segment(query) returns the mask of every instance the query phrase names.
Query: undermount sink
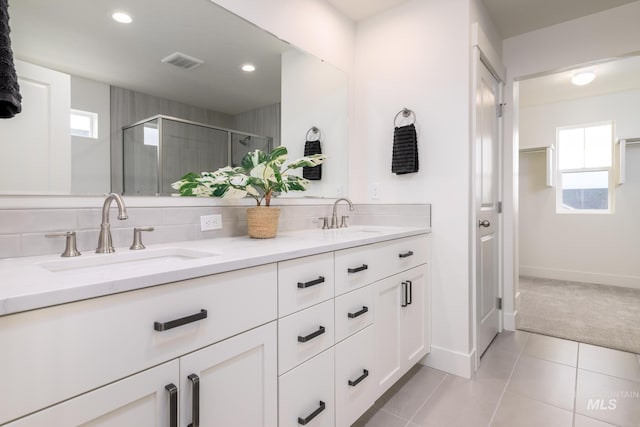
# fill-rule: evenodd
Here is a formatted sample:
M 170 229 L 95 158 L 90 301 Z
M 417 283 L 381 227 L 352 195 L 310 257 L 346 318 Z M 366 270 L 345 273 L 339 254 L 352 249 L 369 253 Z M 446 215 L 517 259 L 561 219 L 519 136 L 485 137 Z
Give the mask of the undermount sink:
M 218 256 L 218 254 L 208 252 L 191 250 L 180 248 L 164 248 L 160 249 L 150 249 L 139 251 L 115 252 L 117 253 L 92 255 L 85 257 L 74 258 L 40 263 L 39 266 L 51 272 L 63 272 L 119 266 L 136 267 L 155 265 L 162 265 L 168 262 L 180 262 L 209 257 Z

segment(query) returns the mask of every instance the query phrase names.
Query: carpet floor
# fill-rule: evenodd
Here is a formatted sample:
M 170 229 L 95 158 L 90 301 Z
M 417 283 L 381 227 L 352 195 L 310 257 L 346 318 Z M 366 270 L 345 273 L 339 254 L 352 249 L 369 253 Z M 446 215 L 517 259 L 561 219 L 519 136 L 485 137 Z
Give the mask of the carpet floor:
M 517 328 L 523 330 L 595 345 L 636 353 L 640 353 L 640 289 L 635 289 L 593 284 L 528 277 L 522 276 L 519 281 L 520 303 Z

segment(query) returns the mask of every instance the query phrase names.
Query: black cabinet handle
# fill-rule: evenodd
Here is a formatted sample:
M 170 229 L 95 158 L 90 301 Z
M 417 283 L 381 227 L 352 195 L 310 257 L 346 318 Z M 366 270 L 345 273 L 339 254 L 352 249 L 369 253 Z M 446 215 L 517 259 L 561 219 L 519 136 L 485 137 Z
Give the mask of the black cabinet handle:
M 325 282 L 325 277 L 321 276 L 318 277 L 320 278 L 307 282 L 298 282 L 297 285 L 298 288 L 307 288 Z
M 362 266 L 354 268 L 348 268 L 348 273 L 355 273 L 366 270 L 368 269 L 368 265 L 364 264 Z
M 200 400 L 199 393 L 199 379 L 198 375 L 194 374 L 189 374 L 188 378 L 192 383 L 192 423 L 189 424 L 188 427 L 199 427 L 200 424 L 199 419 L 200 412 L 199 407 Z
M 413 304 L 412 303 L 412 281 L 408 280 L 407 281 L 409 292 L 409 297 L 407 301 L 407 305 Z
M 363 306 L 361 310 L 354 313 L 349 312 L 348 314 L 348 318 L 352 318 L 350 319 L 356 318 L 368 312 L 369 311 L 368 307 L 364 306 Z
M 178 390 L 176 386 L 172 382 L 164 387 L 169 392 L 169 403 L 170 401 L 169 410 L 169 427 L 178 427 Z
M 408 286 L 407 282 L 401 282 L 402 290 L 401 300 L 402 299 L 401 307 L 407 307 L 408 303 Z
M 323 401 L 319 401 L 319 408 L 318 408 L 312 413 L 305 418 L 298 417 L 298 424 L 302 425 L 306 425 L 307 424 L 311 421 L 324 410 L 326 406 L 324 402 Z
M 413 251 L 407 251 L 409 252 L 401 253 L 399 254 L 399 258 L 406 258 L 411 256 L 415 254 L 414 253 Z
M 203 309 L 199 313 L 170 321 L 162 323 L 163 322 L 154 322 L 154 330 L 159 331 L 164 331 L 190 323 L 201 320 L 207 318 L 207 310 Z
M 354 387 L 356 386 L 362 381 L 369 376 L 369 372 L 367 369 L 363 369 L 363 374 L 355 380 L 348 380 L 348 385 Z
M 316 337 L 325 333 L 325 328 L 321 325 L 318 330 L 306 336 L 298 336 L 298 342 L 303 342 L 301 343 L 307 342 Z

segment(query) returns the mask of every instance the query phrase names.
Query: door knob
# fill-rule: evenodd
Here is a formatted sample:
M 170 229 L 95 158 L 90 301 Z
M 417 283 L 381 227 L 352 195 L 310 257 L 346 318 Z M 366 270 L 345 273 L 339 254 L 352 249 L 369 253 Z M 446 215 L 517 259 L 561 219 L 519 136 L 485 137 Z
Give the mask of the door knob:
M 490 227 L 491 225 L 490 221 L 486 220 L 481 220 L 483 221 L 479 221 L 479 227 Z

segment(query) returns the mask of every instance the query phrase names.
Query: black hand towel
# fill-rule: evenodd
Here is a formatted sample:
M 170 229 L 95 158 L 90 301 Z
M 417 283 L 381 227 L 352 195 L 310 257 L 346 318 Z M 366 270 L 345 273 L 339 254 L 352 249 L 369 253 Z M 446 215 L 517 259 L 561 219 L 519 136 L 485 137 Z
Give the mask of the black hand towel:
M 11 118 L 21 112 L 21 104 L 22 98 L 19 92 L 19 88 L 18 81 L 14 66 L 13 55 L 11 48 L 8 8 L 8 0 L 0 0 L 0 118 Z
M 416 130 L 414 124 L 394 128 L 394 135 L 392 161 L 392 172 L 398 175 L 403 174 L 418 172 L 418 150 Z
M 310 180 L 321 180 L 322 174 L 322 165 L 318 165 L 314 167 L 303 167 L 303 178 Z M 320 140 L 313 141 L 306 141 L 304 151 L 304 156 L 307 156 L 315 154 L 322 154 Z

